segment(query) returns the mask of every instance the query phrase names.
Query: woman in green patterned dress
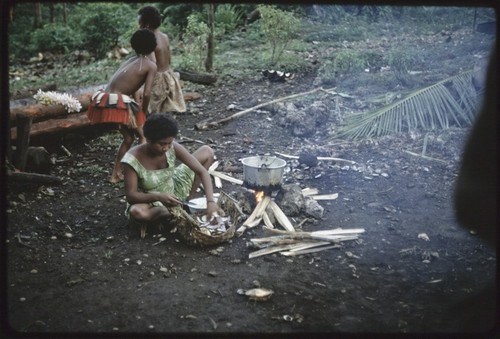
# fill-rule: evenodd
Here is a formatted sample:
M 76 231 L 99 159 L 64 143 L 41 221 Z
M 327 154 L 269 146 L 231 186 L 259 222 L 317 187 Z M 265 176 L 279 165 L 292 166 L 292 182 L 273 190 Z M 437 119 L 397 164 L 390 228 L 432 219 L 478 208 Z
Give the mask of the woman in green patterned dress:
M 201 182 L 202 182 L 207 201 L 207 214 L 210 218 L 219 208 L 213 197 L 213 188 L 211 178 L 207 170 L 214 161 L 214 152 L 209 146 L 205 145 L 201 147 L 192 154 L 184 147 L 175 141 L 178 131 L 177 122 L 165 113 L 158 113 L 149 116 L 144 125 L 144 135 L 147 141 L 130 149 L 121 160 L 124 165 L 125 193 L 128 204 L 126 212 L 128 216 L 141 225 L 156 223 L 165 224 L 169 216 L 169 212 L 166 206 L 174 206 L 192 198 Z M 144 236 L 145 229 L 141 229 L 141 236 Z M 176 159 L 182 164 L 175 166 Z

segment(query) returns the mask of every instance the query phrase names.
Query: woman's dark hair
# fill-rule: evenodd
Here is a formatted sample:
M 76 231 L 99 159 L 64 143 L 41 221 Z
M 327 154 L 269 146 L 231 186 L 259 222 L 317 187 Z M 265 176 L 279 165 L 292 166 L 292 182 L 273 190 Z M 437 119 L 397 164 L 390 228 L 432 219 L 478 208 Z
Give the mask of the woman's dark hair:
M 162 19 L 161 15 L 157 8 L 156 8 L 152 6 L 144 6 L 137 12 L 140 16 L 140 23 L 146 26 L 149 26 L 150 29 L 155 29 L 159 27 L 161 23 Z
M 145 138 L 152 142 L 155 142 L 165 138 L 172 137 L 176 137 L 179 131 L 177 122 L 171 117 L 166 113 L 154 113 L 149 116 L 143 126 L 143 131 Z
M 131 45 L 137 55 L 147 55 L 153 52 L 157 45 L 156 38 L 153 32 L 147 29 L 138 29 L 132 36 L 130 40 Z

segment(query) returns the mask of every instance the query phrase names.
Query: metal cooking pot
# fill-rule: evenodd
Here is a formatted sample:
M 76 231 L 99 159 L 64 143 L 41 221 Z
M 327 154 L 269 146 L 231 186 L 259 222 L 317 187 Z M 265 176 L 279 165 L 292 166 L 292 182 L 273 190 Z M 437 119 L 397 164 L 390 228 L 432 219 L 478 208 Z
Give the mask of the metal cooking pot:
M 285 160 L 272 156 L 255 156 L 242 159 L 244 174 L 244 186 L 257 191 L 262 191 L 271 192 L 280 188 L 286 163 Z

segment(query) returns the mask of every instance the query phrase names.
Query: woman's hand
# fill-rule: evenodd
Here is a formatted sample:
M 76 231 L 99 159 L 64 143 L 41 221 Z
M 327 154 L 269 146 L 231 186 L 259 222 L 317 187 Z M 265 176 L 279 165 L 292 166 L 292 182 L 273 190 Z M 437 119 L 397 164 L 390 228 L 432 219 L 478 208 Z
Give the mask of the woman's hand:
M 160 195 L 160 199 L 159 199 L 162 203 L 164 205 L 168 207 L 182 204 L 182 203 L 175 195 L 168 193 L 161 193 Z
M 209 219 L 214 215 L 219 212 L 220 208 L 216 202 L 212 200 L 207 200 L 207 215 Z

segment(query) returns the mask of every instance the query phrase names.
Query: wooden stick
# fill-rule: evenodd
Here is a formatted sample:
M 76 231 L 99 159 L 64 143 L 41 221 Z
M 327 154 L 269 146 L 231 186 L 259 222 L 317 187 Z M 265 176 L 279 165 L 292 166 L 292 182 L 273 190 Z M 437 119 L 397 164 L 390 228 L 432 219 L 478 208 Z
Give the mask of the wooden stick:
M 275 202 L 271 200 L 269 204 L 274 214 L 276 219 L 286 230 L 290 232 L 294 232 L 296 230 L 295 229 L 289 220 L 284 213 L 280 208 Z
M 182 136 L 180 137 L 180 141 L 189 142 L 192 142 L 201 144 L 205 145 L 206 143 L 200 140 L 190 138 Z M 183 142 L 179 142 L 181 143 Z
M 348 240 L 354 240 L 358 238 L 358 235 L 313 235 L 309 233 L 305 232 L 296 232 L 295 236 L 292 231 L 290 234 L 284 235 L 279 235 L 272 237 L 265 238 L 253 239 L 253 242 L 258 243 L 272 242 L 278 239 L 289 239 L 310 240 L 315 240 L 332 242 L 336 242 Z
M 222 188 L 222 182 L 220 178 L 216 176 L 214 176 L 214 182 L 216 187 L 218 188 Z M 209 168 L 208 171 L 215 171 L 219 165 L 219 161 L 215 161 Z
M 281 245 L 279 246 L 275 246 L 271 248 L 266 248 L 259 250 L 253 252 L 249 254 L 249 259 L 264 255 L 265 255 L 281 251 L 291 249 L 289 248 L 293 248 L 294 245 Z
M 299 251 L 293 251 L 281 252 L 282 255 L 289 256 L 293 256 L 311 253 L 322 251 L 328 249 L 334 248 L 338 248 L 341 247 L 337 244 L 333 244 L 335 245 L 324 246 L 319 248 L 315 248 L 307 249 Z
M 304 188 L 303 190 L 302 188 L 302 193 L 304 196 L 317 195 L 319 193 L 318 189 L 314 188 Z
M 338 193 L 333 193 L 335 194 L 318 195 L 314 195 L 310 196 L 313 200 L 334 200 L 338 198 Z
M 341 235 L 352 234 L 365 233 L 365 228 L 345 229 L 340 228 L 327 230 L 322 230 L 310 232 L 291 232 L 275 229 L 270 229 L 266 228 L 263 230 L 266 230 L 272 233 L 278 234 L 281 235 L 289 235 L 296 236 L 297 234 L 326 235 Z
M 356 164 L 356 162 L 354 161 L 338 158 L 332 157 L 317 157 L 316 156 L 317 160 L 334 161 L 338 161 L 347 162 L 352 164 Z M 284 154 L 279 152 L 275 152 L 275 154 L 276 154 L 289 159 L 299 159 L 299 156 L 296 156 Z
M 312 90 L 280 98 L 267 102 L 260 104 L 236 113 L 232 115 L 214 122 L 207 122 L 196 124 L 196 128 L 199 130 L 202 130 L 210 128 L 214 128 L 221 124 L 234 119 L 262 107 L 272 104 L 303 96 L 311 94 L 321 90 L 326 91 L 333 90 L 331 89 L 324 90 L 323 88 L 317 88 Z
M 430 160 L 436 161 L 447 164 L 447 162 L 443 160 L 435 158 L 434 158 L 427 156 L 415 153 L 410 151 L 404 150 L 404 152 L 414 156 L 420 157 L 425 159 Z

